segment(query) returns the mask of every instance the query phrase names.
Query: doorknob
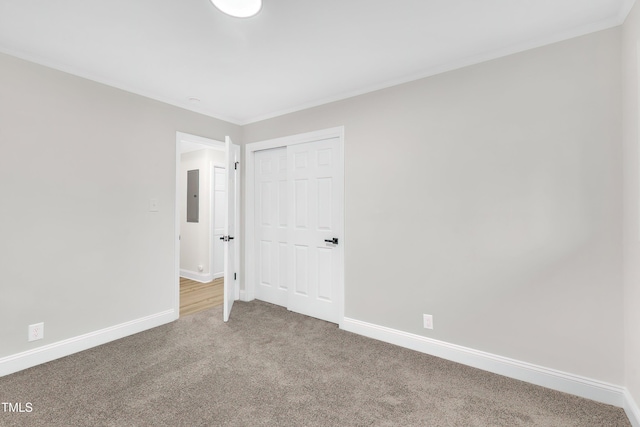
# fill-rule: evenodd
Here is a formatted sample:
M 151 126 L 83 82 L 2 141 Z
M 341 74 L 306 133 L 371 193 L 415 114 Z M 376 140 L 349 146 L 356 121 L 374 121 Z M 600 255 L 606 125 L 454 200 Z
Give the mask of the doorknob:
M 234 237 L 230 236 L 225 236 L 227 235 L 220 237 L 220 240 L 224 240 L 223 241 L 227 242 L 234 239 Z
M 331 239 L 325 239 L 325 242 L 335 244 L 337 245 L 338 243 L 338 238 L 333 238 Z

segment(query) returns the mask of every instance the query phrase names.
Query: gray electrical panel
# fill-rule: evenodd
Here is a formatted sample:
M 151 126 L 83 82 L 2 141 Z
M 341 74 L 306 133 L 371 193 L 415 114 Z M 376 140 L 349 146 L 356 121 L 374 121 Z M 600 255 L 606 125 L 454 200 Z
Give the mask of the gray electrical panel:
M 195 170 L 191 170 L 187 172 L 187 222 L 199 223 L 199 170 Z

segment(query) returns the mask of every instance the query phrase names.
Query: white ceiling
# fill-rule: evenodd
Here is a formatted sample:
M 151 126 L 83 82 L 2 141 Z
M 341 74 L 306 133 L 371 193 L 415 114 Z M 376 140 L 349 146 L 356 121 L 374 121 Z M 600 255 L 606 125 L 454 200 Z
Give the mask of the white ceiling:
M 221 13 L 207 0 L 0 0 L 0 51 L 159 100 L 236 123 L 243 124 L 381 88 L 621 24 L 635 0 L 265 0 L 260 14 L 248 19 L 231 18 Z M 198 97 L 200 102 L 189 101 L 189 97 Z

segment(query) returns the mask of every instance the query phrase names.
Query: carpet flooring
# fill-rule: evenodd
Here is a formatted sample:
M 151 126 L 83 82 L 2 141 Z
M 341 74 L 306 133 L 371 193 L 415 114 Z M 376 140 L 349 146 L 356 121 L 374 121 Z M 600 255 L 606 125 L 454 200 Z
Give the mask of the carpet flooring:
M 0 402 L 29 403 L 33 411 L 20 413 L 0 411 L 0 426 L 372 426 L 630 426 L 622 409 L 525 383 L 339 330 L 335 325 L 290 312 L 283 308 L 254 300 L 250 303 L 236 302 L 230 323 L 221 322 L 221 307 L 212 308 L 169 324 L 26 370 L 0 378 Z

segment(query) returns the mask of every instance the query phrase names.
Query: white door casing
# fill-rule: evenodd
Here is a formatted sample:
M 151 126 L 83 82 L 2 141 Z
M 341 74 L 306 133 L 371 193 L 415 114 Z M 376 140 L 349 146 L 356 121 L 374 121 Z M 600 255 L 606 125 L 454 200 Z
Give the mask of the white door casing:
M 227 199 L 227 220 L 225 225 L 224 248 L 224 285 L 223 308 L 223 319 L 226 323 L 229 319 L 234 300 L 237 299 L 238 289 L 237 282 L 238 246 L 239 236 L 237 232 L 238 199 L 237 197 L 238 183 L 238 172 L 237 168 L 239 164 L 240 156 L 239 146 L 232 143 L 231 139 L 227 136 L 225 139 L 226 169 Z
M 255 230 L 256 234 L 255 259 L 257 260 L 255 273 L 257 278 L 255 294 L 258 299 L 286 307 L 288 298 L 287 281 L 288 270 L 287 265 L 288 252 L 287 207 L 287 149 L 285 147 L 260 151 L 255 153 Z

